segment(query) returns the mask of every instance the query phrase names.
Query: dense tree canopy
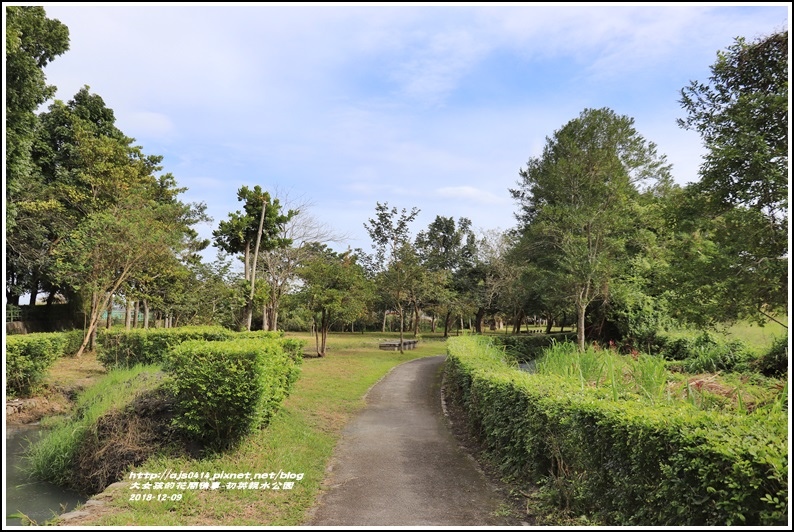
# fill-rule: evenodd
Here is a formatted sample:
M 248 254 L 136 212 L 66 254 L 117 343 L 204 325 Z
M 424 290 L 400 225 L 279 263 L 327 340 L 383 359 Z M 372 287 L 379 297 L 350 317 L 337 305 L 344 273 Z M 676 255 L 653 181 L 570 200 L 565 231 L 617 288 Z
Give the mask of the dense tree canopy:
M 543 274 L 554 280 L 555 287 L 569 299 L 576 309 L 578 321 L 577 331 L 580 350 L 584 348 L 585 314 L 588 305 L 600 297 L 608 296 L 610 283 L 618 276 L 625 261 L 627 240 L 635 229 L 632 211 L 638 200 L 640 187 L 651 188 L 670 181 L 669 168 L 664 157 L 657 156 L 655 144 L 647 142 L 633 127 L 633 120 L 605 108 L 586 110 L 548 138 L 542 156 L 529 159 L 527 168 L 521 171 L 520 188 L 511 191 L 520 207 L 517 217 L 523 225 L 526 259 L 539 265 Z
M 6 100 L 6 228 L 13 228 L 17 211 L 18 193 L 34 175 L 34 166 L 31 155 L 36 119 L 35 111 L 55 93 L 55 87 L 47 84 L 43 69 L 54 59 L 69 49 L 69 29 L 57 20 L 47 18 L 44 8 L 40 6 L 6 6 L 6 49 L 5 66 Z
M 689 288 L 680 293 L 679 305 L 688 319 L 702 324 L 746 318 L 762 321 L 787 308 L 788 295 L 788 32 L 784 30 L 750 42 L 740 37 L 727 50 L 719 52 L 708 83 L 693 82 L 682 90 L 681 104 L 688 116 L 678 122 L 683 128 L 698 130 L 708 151 L 700 170 L 700 181 L 691 185 L 678 218 L 678 225 L 682 232 L 678 257 L 698 257 L 688 269 L 679 260 L 674 266 L 678 284 Z M 704 312 L 689 304 L 694 300 L 688 296 L 696 288 Z

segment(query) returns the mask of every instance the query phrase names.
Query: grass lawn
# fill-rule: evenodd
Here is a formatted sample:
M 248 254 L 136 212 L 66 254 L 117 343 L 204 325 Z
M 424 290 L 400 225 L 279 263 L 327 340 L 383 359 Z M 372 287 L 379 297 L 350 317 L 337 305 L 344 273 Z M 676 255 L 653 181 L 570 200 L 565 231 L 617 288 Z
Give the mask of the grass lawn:
M 787 329 L 781 325 L 772 321 L 768 321 L 765 325 L 761 326 L 743 321 L 725 327 L 717 332 L 713 333 L 716 337 L 722 337 L 728 340 L 740 340 L 753 349 L 759 352 L 763 351 L 771 347 L 776 338 L 787 335 Z M 693 329 L 679 329 L 668 332 L 669 336 L 676 338 L 679 337 L 694 337 L 702 333 Z M 788 317 L 784 316 L 776 319 L 784 323 L 788 323 Z
M 138 473 L 151 473 L 169 470 L 176 473 L 251 473 L 290 472 L 303 477 L 288 490 L 238 488 L 225 489 L 228 480 L 222 480 L 222 488 L 214 490 L 184 489 L 165 489 L 147 492 L 154 496 L 154 500 L 129 500 L 139 495 L 145 497 L 146 491 L 126 488 L 116 491 L 107 509 L 97 518 L 79 524 L 107 526 L 141 525 L 146 526 L 252 526 L 297 526 L 303 522 L 306 511 L 314 504 L 329 461 L 342 429 L 351 417 L 363 407 L 365 393 L 394 366 L 416 358 L 445 354 L 445 345 L 440 339 L 423 337 L 417 348 L 403 353 L 378 350 L 379 340 L 399 336 L 394 334 L 370 333 L 331 334 L 328 341 L 328 355 L 323 358 L 306 358 L 295 388 L 269 426 L 250 436 L 233 452 L 200 460 L 153 459 L 131 471 Z M 306 355 L 314 354 L 313 339 L 308 334 L 288 333 L 288 337 L 307 339 Z M 168 499 L 158 502 L 158 494 Z M 181 501 L 170 500 L 181 495 Z

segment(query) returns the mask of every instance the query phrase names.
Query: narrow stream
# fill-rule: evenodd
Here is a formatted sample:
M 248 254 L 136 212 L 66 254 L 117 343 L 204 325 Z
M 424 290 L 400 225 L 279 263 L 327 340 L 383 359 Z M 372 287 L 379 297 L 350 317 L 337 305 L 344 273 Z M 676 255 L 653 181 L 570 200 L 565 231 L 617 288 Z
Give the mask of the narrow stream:
M 74 509 L 76 505 L 87 500 L 78 494 L 64 489 L 50 483 L 30 480 L 22 468 L 24 464 L 23 455 L 29 443 L 40 437 L 42 430 L 36 425 L 6 425 L 6 461 L 5 465 L 6 495 L 6 508 L 5 525 L 17 526 L 25 524 L 21 518 L 13 518 L 8 516 L 20 512 L 40 525 L 53 517 Z

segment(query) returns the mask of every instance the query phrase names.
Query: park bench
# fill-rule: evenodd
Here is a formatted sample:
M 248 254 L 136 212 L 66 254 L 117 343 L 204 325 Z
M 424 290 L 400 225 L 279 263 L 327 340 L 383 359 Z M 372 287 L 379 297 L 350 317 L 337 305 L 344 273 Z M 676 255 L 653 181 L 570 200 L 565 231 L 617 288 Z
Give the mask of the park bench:
M 382 350 L 387 350 L 398 351 L 400 347 L 400 340 L 394 340 L 392 341 L 387 341 L 379 343 L 379 348 Z M 404 339 L 402 343 L 403 350 L 415 348 L 419 340 L 410 340 Z

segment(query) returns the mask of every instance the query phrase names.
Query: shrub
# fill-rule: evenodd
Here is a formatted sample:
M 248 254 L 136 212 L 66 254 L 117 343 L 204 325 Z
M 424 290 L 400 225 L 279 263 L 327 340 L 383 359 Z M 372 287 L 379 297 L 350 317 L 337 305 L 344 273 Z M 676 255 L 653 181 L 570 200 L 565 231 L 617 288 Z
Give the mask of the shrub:
M 66 345 L 64 349 L 64 355 L 70 357 L 76 354 L 82 344 L 85 334 L 83 330 L 79 329 L 74 329 L 62 333 L 66 339 Z
M 279 340 L 240 339 L 220 342 L 188 341 L 180 344 L 171 352 L 164 367 L 169 376 L 166 386 L 176 398 L 175 426 L 211 448 L 221 449 L 233 446 L 245 435 L 267 423 L 288 393 L 298 374 L 298 364 L 292 352 L 296 346 L 293 341 L 286 344 Z
M 759 358 L 755 361 L 754 366 L 757 370 L 765 376 L 779 378 L 785 376 L 788 371 L 788 336 L 783 336 L 775 339 L 771 347 Z
M 32 333 L 34 334 L 8 336 L 6 340 L 6 374 L 7 390 L 10 395 L 27 395 L 35 392 L 45 377 L 47 371 L 58 358 L 63 355 L 67 344 L 67 337 L 62 333 Z
M 669 361 L 680 362 L 669 366 L 689 373 L 720 372 L 741 372 L 753 370 L 753 361 L 756 357 L 752 350 L 741 341 L 729 341 L 719 340 L 705 332 L 693 338 L 682 337 L 673 340 L 663 339 L 658 343 L 657 353 Z
M 165 329 L 135 329 L 130 331 L 115 329 L 100 331 L 97 336 L 98 349 L 97 358 L 106 368 L 130 367 L 140 364 L 151 364 L 162 363 L 166 358 L 171 348 L 189 340 L 221 341 L 233 339 L 237 333 L 221 327 L 200 326 Z
M 684 360 L 683 367 L 685 372 L 692 373 L 702 373 L 706 372 L 713 373 L 725 371 L 730 372 L 737 372 L 748 371 L 755 356 L 742 342 L 738 341 L 733 342 L 696 345 L 690 353 L 689 357 Z
M 539 334 L 529 335 L 500 335 L 490 337 L 495 346 L 501 346 L 505 348 L 506 353 L 518 362 L 527 362 L 535 359 L 539 357 L 545 349 L 556 343 L 570 342 L 576 340 L 576 332 L 569 332 L 567 333 Z
M 527 483 L 540 482 L 549 499 L 579 515 L 587 514 L 609 525 L 703 526 L 714 525 L 786 525 L 788 504 L 788 459 L 787 412 L 768 409 L 754 416 L 699 411 L 686 403 L 648 404 L 631 398 L 616 400 L 607 388 L 583 388 L 575 379 L 515 371 L 499 361 L 501 355 L 487 352 L 487 347 L 462 337 L 449 339 L 445 378 L 453 400 L 465 408 L 473 431 L 505 475 Z M 658 388 L 662 369 L 658 360 L 639 361 L 634 371 L 647 373 L 644 388 Z

